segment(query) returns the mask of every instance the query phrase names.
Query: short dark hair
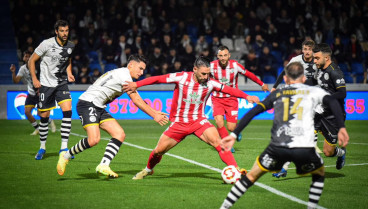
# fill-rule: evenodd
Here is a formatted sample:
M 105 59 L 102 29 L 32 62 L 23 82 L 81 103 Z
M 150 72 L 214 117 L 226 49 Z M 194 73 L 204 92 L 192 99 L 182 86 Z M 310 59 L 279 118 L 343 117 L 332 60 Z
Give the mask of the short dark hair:
M 54 26 L 54 28 L 56 31 L 60 28 L 58 27 L 64 27 L 69 26 L 69 23 L 67 21 L 63 20 L 57 20 Z
M 301 76 L 304 75 L 304 69 L 301 63 L 299 62 L 292 62 L 287 66 L 285 70 L 286 76 L 294 80 L 295 80 Z
M 198 68 L 201 67 L 210 67 L 210 60 L 207 58 L 203 56 L 200 56 L 195 60 L 194 65 L 194 66 Z
M 315 42 L 312 40 L 305 40 L 304 42 L 303 40 L 302 47 L 304 46 L 308 46 L 312 48 L 315 46 Z
M 323 43 L 315 45 L 313 49 L 313 53 L 322 52 L 324 54 L 328 54 L 330 57 L 332 53 L 332 51 L 329 45 L 325 43 Z
M 128 59 L 128 63 L 131 61 L 142 62 L 146 64 L 146 66 L 148 62 L 145 56 L 137 54 L 132 54 L 134 55 L 130 55 Z
M 26 50 L 24 51 L 23 52 L 23 56 L 27 54 L 31 55 L 32 53 L 30 51 Z
M 226 50 L 230 51 L 228 47 L 224 45 L 222 45 L 218 47 L 218 51 L 221 51 Z

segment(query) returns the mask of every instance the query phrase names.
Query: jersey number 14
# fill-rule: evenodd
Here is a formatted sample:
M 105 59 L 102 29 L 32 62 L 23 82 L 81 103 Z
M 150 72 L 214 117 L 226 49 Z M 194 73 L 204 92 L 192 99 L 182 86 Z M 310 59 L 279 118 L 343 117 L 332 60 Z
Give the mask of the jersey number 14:
M 299 105 L 301 102 L 303 98 L 298 98 L 294 104 L 290 109 L 289 102 L 290 102 L 290 98 L 286 97 L 282 98 L 282 100 L 284 107 L 283 121 L 288 121 L 289 115 L 289 108 L 290 110 L 290 115 L 291 114 L 297 114 L 297 118 L 298 120 L 302 120 L 303 111 L 303 107 L 299 107 Z

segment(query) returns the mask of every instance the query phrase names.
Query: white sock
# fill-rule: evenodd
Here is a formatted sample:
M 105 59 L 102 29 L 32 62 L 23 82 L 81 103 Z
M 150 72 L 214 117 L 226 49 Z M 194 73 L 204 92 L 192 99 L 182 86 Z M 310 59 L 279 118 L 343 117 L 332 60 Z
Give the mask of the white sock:
M 46 149 L 46 141 L 40 141 L 40 148 L 47 150 Z
M 152 172 L 152 169 L 150 169 L 146 167 L 145 170 L 148 172 Z
M 66 149 L 67 147 L 68 142 L 63 141 L 61 144 L 61 149 Z

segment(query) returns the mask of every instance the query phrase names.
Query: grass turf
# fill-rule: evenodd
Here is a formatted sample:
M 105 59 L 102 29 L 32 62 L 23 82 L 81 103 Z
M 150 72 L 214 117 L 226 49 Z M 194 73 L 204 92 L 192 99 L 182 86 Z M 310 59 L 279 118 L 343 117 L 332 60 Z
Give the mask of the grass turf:
M 95 174 L 95 169 L 102 157 L 109 137 L 106 133 L 102 133 L 102 140 L 98 145 L 78 155 L 67 165 L 65 176 L 59 176 L 56 171 L 56 166 L 60 144 L 60 132 L 49 133 L 47 144 L 47 152 L 44 159 L 38 162 L 33 158 L 39 147 L 39 137 L 29 135 L 33 130 L 28 121 L 16 121 L 0 120 L 1 133 L 0 170 L 1 189 L 0 194 L 0 208 L 156 208 L 218 208 L 232 186 L 223 184 L 219 173 L 169 156 L 164 156 L 161 162 L 155 169 L 155 174 L 139 181 L 130 180 L 134 175 L 146 166 L 150 151 L 140 149 L 123 144 L 118 154 L 111 164 L 111 168 L 119 174 L 119 179 L 109 179 Z M 368 158 L 367 154 L 368 142 L 368 121 L 347 121 L 347 126 L 350 136 L 350 144 L 348 148 L 346 166 L 340 171 L 335 169 L 336 158 L 324 158 L 326 169 L 325 187 L 320 201 L 320 205 L 327 208 L 366 208 L 368 204 L 366 196 L 368 189 Z M 270 135 L 271 121 L 258 120 L 251 123 L 243 132 L 243 140 L 235 145 L 235 156 L 240 166 L 247 169 L 251 168 L 255 159 L 268 144 Z M 151 149 L 155 147 L 157 140 L 166 127 L 161 127 L 150 120 L 119 120 L 126 133 L 126 142 Z M 234 206 L 234 208 L 306 208 L 306 206 L 275 194 L 257 186 L 253 186 Z M 221 169 L 225 166 L 214 149 L 193 136 L 189 136 L 169 153 L 173 154 Z M 287 177 L 278 179 L 271 177 L 270 173 L 262 177 L 259 182 L 304 201 L 308 201 L 308 191 L 311 180 L 310 176 L 297 176 L 292 163 Z M 72 132 L 81 135 L 86 135 L 78 120 L 72 120 Z M 82 137 L 71 134 L 68 147 L 75 145 Z M 320 136 L 318 145 L 322 150 L 323 140 Z M 60 121 L 56 121 L 57 126 L 60 127 Z

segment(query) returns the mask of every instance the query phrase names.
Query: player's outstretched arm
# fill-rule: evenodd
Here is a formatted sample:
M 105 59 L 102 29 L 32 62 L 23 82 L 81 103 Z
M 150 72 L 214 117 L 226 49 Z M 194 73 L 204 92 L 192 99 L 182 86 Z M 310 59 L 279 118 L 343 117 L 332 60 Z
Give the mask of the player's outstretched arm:
M 163 83 L 167 83 L 166 78 L 170 75 L 168 74 L 159 76 L 154 76 L 135 82 L 131 82 L 127 81 L 126 80 L 127 84 L 123 85 L 123 90 L 126 92 L 134 92 L 137 88 L 148 85 Z
M 348 144 L 349 140 L 349 136 L 345 127 L 344 128 L 340 128 L 338 134 L 338 140 L 339 146 L 346 147 Z
M 122 88 L 123 91 L 126 92 L 135 92 L 137 88 L 137 86 L 136 82 L 134 82 L 126 81 L 127 84 L 124 84 Z
M 67 74 L 69 83 L 70 82 L 75 82 L 75 79 L 72 73 L 72 70 L 71 59 L 69 59 L 69 64 L 67 68 Z
M 139 95 L 136 91 L 134 92 L 130 92 L 132 93 L 128 94 L 129 96 L 132 100 L 135 105 L 144 112 L 150 116 L 158 123 L 162 126 L 168 123 L 168 121 L 169 121 L 167 116 L 168 114 L 158 111 L 155 110 L 145 103 L 143 99 L 139 96 Z
M 35 53 L 33 53 L 30 58 L 28 62 L 28 65 L 32 79 L 34 87 L 36 88 L 40 88 L 41 86 L 41 85 L 38 79 L 37 80 L 36 71 L 35 64 L 40 58 L 40 56 Z
M 269 91 L 268 85 L 263 82 L 259 79 L 258 78 L 256 75 L 251 72 L 247 70 L 246 70 L 244 75 L 256 83 L 262 87 L 262 89 L 264 92 Z
M 251 96 L 238 89 L 227 86 L 224 86 L 221 92 L 229 94 L 235 97 L 242 98 L 244 98 L 249 101 L 247 102 L 254 103 L 259 103 L 260 100 L 259 99 L 257 96 Z
M 19 83 L 22 77 L 20 76 L 16 76 L 15 72 L 16 70 L 16 68 L 14 64 L 11 64 L 10 69 L 10 70 L 12 74 L 12 79 L 13 83 L 17 84 L 18 83 Z

